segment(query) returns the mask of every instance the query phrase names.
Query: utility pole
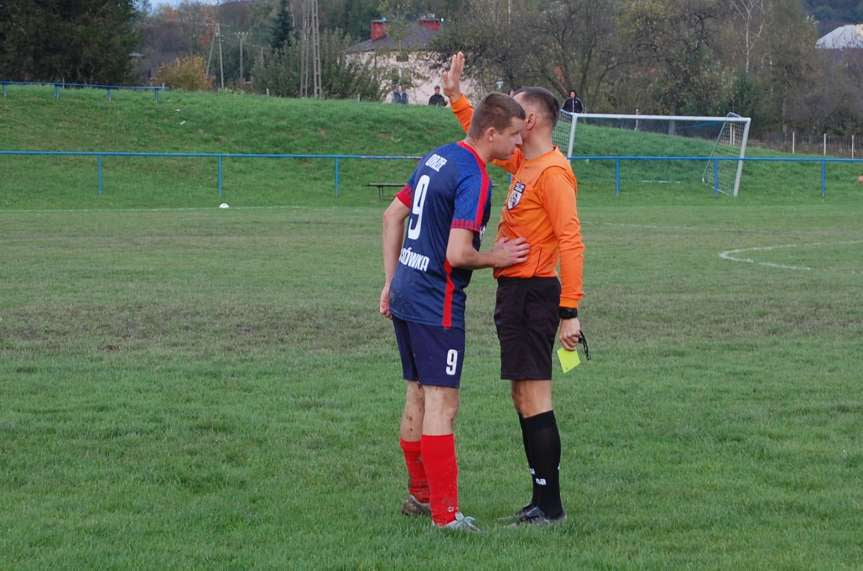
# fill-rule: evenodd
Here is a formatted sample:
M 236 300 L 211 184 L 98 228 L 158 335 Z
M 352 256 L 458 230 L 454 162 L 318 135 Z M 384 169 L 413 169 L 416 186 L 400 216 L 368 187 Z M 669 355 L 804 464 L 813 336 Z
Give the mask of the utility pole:
M 210 44 L 209 48 L 209 52 L 208 56 L 206 70 L 205 75 L 209 80 L 209 74 L 212 57 L 213 53 L 214 43 L 214 36 L 211 35 L 209 39 Z M 208 23 L 208 27 L 212 27 L 212 22 Z
M 301 38 L 300 97 L 306 97 L 311 96 L 315 98 L 321 98 L 321 72 L 318 5 L 318 0 L 303 0 L 303 25 Z
M 221 89 L 224 89 L 224 76 L 223 59 L 222 40 L 222 36 L 220 30 L 220 25 L 218 22 L 216 25 L 216 33 L 218 40 L 220 67 L 220 85 Z
M 249 32 L 236 32 L 239 39 L 240 55 L 240 79 L 241 83 L 245 83 L 244 66 L 244 58 L 243 45 L 246 38 Z

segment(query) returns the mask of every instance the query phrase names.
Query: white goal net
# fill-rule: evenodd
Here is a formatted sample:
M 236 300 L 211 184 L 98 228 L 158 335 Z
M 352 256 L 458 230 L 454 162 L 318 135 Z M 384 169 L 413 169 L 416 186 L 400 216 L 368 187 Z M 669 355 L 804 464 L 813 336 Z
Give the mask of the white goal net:
M 710 190 L 736 197 L 739 191 L 751 119 L 731 113 L 724 117 L 603 114 L 574 114 L 562 112 L 554 133 L 554 143 L 574 161 L 584 157 L 585 163 L 599 157 L 626 157 L 619 161 L 620 169 L 616 172 L 615 160 L 596 160 L 586 168 L 583 164 L 578 169 L 594 178 L 623 178 L 628 183 L 686 185 L 706 185 Z

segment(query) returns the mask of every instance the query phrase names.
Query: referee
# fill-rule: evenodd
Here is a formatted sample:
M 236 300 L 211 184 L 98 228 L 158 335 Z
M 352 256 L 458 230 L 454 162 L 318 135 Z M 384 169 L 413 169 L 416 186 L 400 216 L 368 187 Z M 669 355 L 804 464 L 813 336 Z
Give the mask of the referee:
M 530 247 L 527 261 L 494 272 L 498 285 L 494 317 L 501 349 L 501 378 L 511 381 L 512 400 L 517 411 L 532 482 L 532 497 L 529 503 L 515 513 L 513 523 L 517 525 L 548 525 L 563 521 L 566 516 L 560 497 L 559 474 L 561 443 L 552 402 L 552 355 L 556 333 L 565 349 L 574 350 L 582 335 L 577 308 L 582 295 L 583 255 L 584 249 L 576 206 L 577 182 L 568 160 L 552 142 L 552 133 L 560 112 L 559 104 L 551 92 L 539 86 L 519 89 L 513 96 L 526 111 L 521 144 L 506 161 L 493 161 L 513 175 L 498 230 L 498 238 L 526 238 Z M 464 65 L 464 55 L 460 52 L 453 56 L 450 68 L 443 76 L 444 93 L 449 97 L 452 110 L 465 130 L 470 123 L 473 112 L 470 102 L 460 93 L 460 80 Z M 560 264 L 560 280 L 555 271 Z

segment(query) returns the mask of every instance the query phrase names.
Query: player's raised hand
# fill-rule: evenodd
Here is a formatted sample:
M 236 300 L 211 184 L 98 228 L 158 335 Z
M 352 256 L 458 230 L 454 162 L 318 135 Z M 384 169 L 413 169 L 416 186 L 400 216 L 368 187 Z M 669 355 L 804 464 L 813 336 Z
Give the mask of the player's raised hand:
M 529 244 L 525 238 L 520 237 L 515 239 L 500 238 L 495 244 L 493 251 L 498 257 L 498 261 L 494 267 L 506 267 L 526 261 L 529 253 Z
M 464 67 L 465 58 L 463 52 L 458 52 L 451 57 L 449 69 L 445 70 L 442 77 L 442 85 L 443 93 L 449 98 L 451 102 L 461 97 L 460 82 Z

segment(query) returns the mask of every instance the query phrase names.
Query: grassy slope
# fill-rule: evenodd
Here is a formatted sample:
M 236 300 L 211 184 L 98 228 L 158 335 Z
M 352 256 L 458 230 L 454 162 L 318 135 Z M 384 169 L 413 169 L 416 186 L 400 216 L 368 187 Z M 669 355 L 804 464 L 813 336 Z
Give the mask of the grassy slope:
M 349 102 L 317 102 L 238 95 L 167 93 L 158 105 L 146 94 L 119 92 L 110 103 L 99 90 L 66 90 L 59 101 L 52 98 L 49 88 L 16 88 L 0 101 L 0 140 L 4 149 L 185 151 L 255 153 L 362 153 L 392 155 L 415 155 L 462 136 L 448 109 Z M 3 157 L 0 181 L 0 208 L 70 208 L 210 206 L 218 202 L 215 159 L 105 159 L 105 195 L 98 197 L 96 159 L 76 159 Z M 224 162 L 224 199 L 236 205 L 373 205 L 377 196 L 366 184 L 375 180 L 404 181 L 413 167 L 413 161 L 344 161 L 341 166 L 341 198 L 334 196 L 334 160 L 229 159 Z M 700 181 L 703 163 L 625 163 L 622 170 L 624 195 L 635 200 L 675 203 L 702 203 L 710 199 L 710 192 Z M 810 201 L 820 193 L 820 166 L 814 164 L 747 164 L 741 193 L 744 201 Z M 580 153 L 637 153 L 649 155 L 699 155 L 705 152 L 703 145 L 678 138 L 586 127 L 580 132 Z M 583 190 L 609 200 L 613 185 L 613 163 L 574 162 Z M 831 166 L 827 174 L 830 200 L 855 200 L 861 189 L 855 178 L 862 166 Z M 506 185 L 506 177 L 497 169 L 491 169 L 499 189 Z M 681 184 L 666 185 L 643 182 L 670 177 Z
M 240 153 L 337 153 L 397 155 L 422 154 L 435 146 L 459 137 L 458 127 L 446 110 L 348 102 L 324 103 L 253 96 L 167 93 L 159 105 L 143 94 L 120 92 L 109 103 L 100 92 L 67 90 L 58 102 L 44 89 L 19 89 L 0 101 L 0 139 L 5 149 L 235 152 Z M 96 159 L 3 158 L 6 175 L 0 183 L 0 207 L 19 207 L 204 206 L 216 201 L 216 160 L 105 159 L 105 196 L 97 197 Z M 334 161 L 258 159 L 224 161 L 224 191 L 227 201 L 241 205 L 334 203 Z M 363 186 L 372 180 L 403 181 L 413 168 L 413 161 L 375 162 L 346 161 L 341 165 L 344 196 L 340 204 L 368 203 L 377 192 Z

